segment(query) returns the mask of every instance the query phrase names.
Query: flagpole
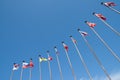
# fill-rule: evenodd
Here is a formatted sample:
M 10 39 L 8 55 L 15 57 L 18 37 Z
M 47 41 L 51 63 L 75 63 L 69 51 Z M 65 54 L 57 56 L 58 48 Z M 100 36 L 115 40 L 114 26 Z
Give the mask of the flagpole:
M 91 46 L 88 42 L 86 38 L 80 33 L 80 34 L 88 47 L 94 57 L 103 71 L 108 78 L 109 80 L 113 80 L 111 78 L 104 67 L 101 62 L 97 56 L 95 52 Z M 78 31 L 80 31 L 79 28 Z
M 10 80 L 12 80 L 14 72 L 14 70 L 12 70 L 10 78 Z
M 41 62 L 39 62 L 39 70 L 40 76 L 40 80 L 42 80 L 42 75 L 41 66 Z M 42 55 L 39 55 L 39 59 L 41 56 Z
M 55 51 L 57 60 L 58 66 L 60 73 L 61 80 L 63 80 L 63 76 L 61 67 L 58 55 L 57 48 L 56 46 L 54 47 Z
M 20 80 L 22 80 L 23 68 L 21 70 Z
M 115 33 L 119 36 L 120 36 L 120 33 L 116 30 L 110 25 L 106 22 L 104 20 L 100 19 L 103 23 L 107 26 Z
M 30 68 L 30 71 L 29 80 L 31 80 L 32 74 L 32 68 Z
M 105 21 L 99 18 L 103 23 L 107 26 L 115 33 L 119 36 L 120 36 L 120 33 L 116 30 L 110 25 Z M 96 15 L 96 17 L 97 17 L 97 16 Z
M 76 80 L 76 76 L 74 72 L 74 70 L 71 63 L 70 59 L 68 55 L 68 53 L 64 48 L 68 61 L 68 62 L 72 71 L 72 74 L 74 78 L 74 80 Z M 61 43 L 64 44 L 64 42 Z
M 48 60 L 48 64 L 50 77 L 50 80 L 52 80 L 52 72 L 50 64 L 50 61 Z M 47 51 L 48 58 L 51 57 L 49 55 L 49 51 Z
M 72 36 L 70 36 L 71 39 L 75 47 L 75 49 L 76 49 L 80 59 L 81 59 L 81 61 L 88 75 L 90 79 L 91 80 L 93 80 L 91 75 L 86 64 L 85 63 L 85 62 L 77 46 L 72 39 Z
M 119 14 L 120 14 L 120 12 L 112 7 L 107 7 L 109 8 Z
M 94 29 L 90 27 L 91 29 L 101 41 L 105 46 L 111 53 L 120 63 L 120 59 L 117 55 L 108 45 L 101 37 Z

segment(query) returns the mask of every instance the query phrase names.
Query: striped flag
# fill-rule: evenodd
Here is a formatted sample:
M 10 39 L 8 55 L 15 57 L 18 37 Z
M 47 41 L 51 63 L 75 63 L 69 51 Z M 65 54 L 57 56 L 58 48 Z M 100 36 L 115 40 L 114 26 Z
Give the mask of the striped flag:
M 73 42 L 76 44 L 78 42 L 71 36 L 70 36 Z
M 29 68 L 29 63 L 28 63 L 24 61 L 23 60 L 22 67 L 22 68 L 26 69 L 24 68 Z

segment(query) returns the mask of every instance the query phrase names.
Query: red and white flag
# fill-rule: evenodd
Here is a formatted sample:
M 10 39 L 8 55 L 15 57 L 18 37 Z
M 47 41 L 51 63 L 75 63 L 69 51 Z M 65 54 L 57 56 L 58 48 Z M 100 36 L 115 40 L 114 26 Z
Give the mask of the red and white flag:
M 106 16 L 105 18 L 102 14 L 99 14 L 95 13 L 95 16 L 105 21 L 106 20 Z
M 114 6 L 115 6 L 117 5 L 113 2 L 105 2 L 104 5 L 107 6 L 111 6 L 109 7 Z
M 22 68 L 29 68 L 29 63 L 25 62 L 22 63 Z
M 83 36 L 87 36 L 88 34 L 88 33 L 84 31 L 80 31 L 80 34 Z
M 30 68 L 34 67 L 34 65 L 32 61 L 33 60 L 30 60 L 29 67 L 32 67 Z
M 18 70 L 19 68 L 19 64 L 14 63 L 13 68 L 13 70 Z
M 50 62 L 52 59 L 52 57 L 49 56 L 48 59 Z
M 95 23 L 90 22 L 86 22 L 86 24 L 90 27 L 94 28 L 96 25 Z
M 76 45 L 77 41 L 72 37 L 71 38 L 72 40 Z
M 64 42 L 63 44 L 64 48 L 67 52 L 68 51 L 68 47 Z

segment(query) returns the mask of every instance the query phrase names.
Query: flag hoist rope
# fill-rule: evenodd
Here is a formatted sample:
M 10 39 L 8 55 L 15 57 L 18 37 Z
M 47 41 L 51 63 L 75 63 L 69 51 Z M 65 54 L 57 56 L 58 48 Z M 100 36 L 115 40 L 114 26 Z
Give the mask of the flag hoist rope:
M 58 49 L 55 47 L 55 51 L 57 60 L 58 66 L 60 72 L 60 76 L 61 80 L 63 80 L 63 76 L 61 67 L 59 59 L 58 54 L 56 50 Z
M 75 49 L 76 49 L 80 59 L 88 75 L 90 79 L 91 80 L 93 80 L 91 75 L 86 64 L 85 63 L 85 62 L 76 44 L 76 42 L 75 44 L 73 40 L 72 40 L 72 36 L 70 36 L 73 43 L 75 47 Z
M 103 71 L 108 78 L 109 80 L 113 80 L 111 78 L 104 67 L 101 62 L 97 56 L 95 52 L 88 42 L 86 38 L 80 33 L 82 37 L 89 49 L 96 60 Z
M 68 57 L 68 53 L 64 48 L 68 61 L 68 62 L 70 66 L 72 73 L 72 74 L 74 78 L 74 80 L 76 80 L 76 76 L 74 72 L 74 70 L 71 63 L 69 56 Z M 64 43 L 63 41 L 62 44 Z M 63 46 L 64 46 L 64 45 L 63 44 Z
M 120 59 L 117 55 L 108 45 L 100 36 L 92 27 L 91 29 L 97 36 L 106 47 L 116 59 L 120 62 Z

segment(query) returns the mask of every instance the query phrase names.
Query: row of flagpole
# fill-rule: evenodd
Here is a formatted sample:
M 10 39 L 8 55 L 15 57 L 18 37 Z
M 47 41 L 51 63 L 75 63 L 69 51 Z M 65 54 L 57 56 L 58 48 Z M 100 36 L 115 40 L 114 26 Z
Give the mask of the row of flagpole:
M 103 71 L 105 75 L 106 75 L 109 80 L 112 80 L 110 76 L 105 68 L 97 56 L 95 52 L 85 37 L 87 34 L 87 33 L 83 31 L 82 32 L 79 28 L 78 31 L 81 35 L 84 41 L 92 54 L 100 67 Z M 96 32 L 94 28 L 97 25 L 94 23 L 90 23 L 92 22 L 85 21 L 85 22 L 90 28 L 99 39 L 105 46 L 115 58 L 116 60 L 117 58 L 118 62 L 120 62 L 120 58 L 109 46 L 100 35 Z M 50 56 L 49 50 L 48 52 L 47 50 L 48 59 L 45 58 L 40 55 L 39 56 L 39 66 L 40 80 L 42 80 L 42 73 L 41 69 L 42 71 L 41 63 L 42 61 L 46 61 L 48 62 L 48 66 L 50 78 L 50 80 L 54 80 L 52 78 L 52 72 L 50 62 L 53 59 Z M 94 80 L 93 79 L 88 68 L 88 67 L 85 62 L 76 43 L 76 41 L 71 35 L 70 37 L 71 39 L 77 52 L 82 63 L 84 68 L 85 68 L 86 72 L 89 77 L 90 80 Z M 110 25 L 106 22 L 106 17 L 105 17 L 101 14 L 93 13 L 93 15 L 94 15 L 98 18 L 108 27 L 116 34 L 119 36 L 120 36 L 120 33 L 116 30 Z M 76 79 L 76 75 L 75 73 L 70 59 L 68 53 L 68 46 L 63 42 L 62 42 L 65 52 L 68 62 L 69 65 L 72 72 L 72 73 L 74 80 L 78 80 Z M 24 68 L 27 68 L 29 67 L 30 69 L 29 80 L 31 80 L 32 76 L 32 66 L 33 68 L 32 58 L 30 61 L 30 64 L 25 63 L 25 61 L 22 62 L 26 64 L 23 64 L 24 67 L 21 68 L 20 79 L 21 80 L 22 80 L 23 76 L 23 75 Z M 56 55 L 56 59 L 57 61 L 60 74 L 60 79 L 63 80 L 64 80 L 63 77 L 62 71 L 59 59 L 57 47 L 54 47 Z M 106 3 L 108 2 L 104 3 L 102 2 L 101 4 L 105 5 L 105 6 L 114 11 L 115 11 L 115 12 L 120 14 L 120 12 L 112 7 L 116 5 L 112 2 Z M 15 67 L 16 66 L 20 66 L 18 64 L 14 63 L 14 69 L 13 67 L 13 69 L 11 73 L 10 80 L 12 80 L 14 74 L 14 70 L 17 70 L 17 67 Z

